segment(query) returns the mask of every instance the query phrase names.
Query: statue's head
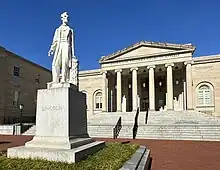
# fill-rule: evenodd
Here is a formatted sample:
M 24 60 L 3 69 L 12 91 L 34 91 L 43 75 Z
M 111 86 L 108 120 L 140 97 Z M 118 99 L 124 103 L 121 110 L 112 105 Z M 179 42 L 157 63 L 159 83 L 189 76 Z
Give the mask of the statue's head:
M 67 24 L 69 20 L 69 17 L 67 12 L 65 12 L 61 14 L 61 19 L 63 23 Z

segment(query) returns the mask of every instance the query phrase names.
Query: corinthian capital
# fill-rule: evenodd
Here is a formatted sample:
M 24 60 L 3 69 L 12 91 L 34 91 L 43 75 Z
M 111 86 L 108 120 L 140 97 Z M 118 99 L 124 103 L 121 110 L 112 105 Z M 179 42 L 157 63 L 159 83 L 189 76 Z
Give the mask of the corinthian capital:
M 184 64 L 184 65 L 193 64 L 195 62 L 192 60 L 187 60 L 189 61 L 185 61 Z
M 107 71 L 105 70 L 101 70 L 101 74 L 107 74 Z
M 147 69 L 153 68 L 154 70 L 155 66 L 156 65 L 149 65 L 148 64 Z
M 165 67 L 171 66 L 172 68 L 174 65 L 174 63 L 168 63 L 164 65 L 166 66 Z
M 117 73 L 118 72 L 122 72 L 122 69 L 116 69 L 115 72 Z
M 131 68 L 130 71 L 136 70 L 137 71 L 138 71 L 138 67 L 133 67 L 135 68 Z

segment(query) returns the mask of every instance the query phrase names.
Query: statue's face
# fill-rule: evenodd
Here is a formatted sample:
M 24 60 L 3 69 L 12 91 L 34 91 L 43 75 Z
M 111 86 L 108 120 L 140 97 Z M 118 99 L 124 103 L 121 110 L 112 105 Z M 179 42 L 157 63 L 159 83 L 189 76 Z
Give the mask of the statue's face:
M 69 17 L 67 13 L 63 13 L 61 16 L 61 18 L 62 22 L 67 24 L 69 20 Z

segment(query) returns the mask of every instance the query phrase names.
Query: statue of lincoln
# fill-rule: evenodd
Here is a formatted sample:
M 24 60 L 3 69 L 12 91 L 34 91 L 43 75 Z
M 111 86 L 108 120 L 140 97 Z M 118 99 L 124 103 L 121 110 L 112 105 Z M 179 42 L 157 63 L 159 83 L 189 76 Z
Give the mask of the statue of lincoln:
M 49 56 L 54 54 L 53 62 L 52 63 L 52 81 L 53 83 L 57 83 L 59 82 L 60 74 L 60 69 L 61 71 L 61 82 L 63 83 L 68 81 L 69 79 L 70 73 L 70 69 L 72 66 L 72 58 L 76 59 L 74 53 L 74 36 L 73 31 L 68 25 L 69 17 L 67 12 L 65 12 L 61 14 L 61 18 L 62 22 L 61 26 L 57 28 L 54 35 L 52 44 L 50 49 L 48 53 L 48 57 Z

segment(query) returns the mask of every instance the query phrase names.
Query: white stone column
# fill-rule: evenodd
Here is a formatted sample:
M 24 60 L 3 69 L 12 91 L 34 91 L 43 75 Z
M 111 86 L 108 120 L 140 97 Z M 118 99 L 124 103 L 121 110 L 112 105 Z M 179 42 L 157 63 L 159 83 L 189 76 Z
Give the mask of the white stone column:
M 138 68 L 133 68 L 129 69 L 132 71 L 132 110 L 135 111 L 137 110 L 137 101 L 138 103 L 137 96 L 137 74 Z
M 167 67 L 167 99 L 166 104 L 167 102 L 166 106 L 167 104 L 167 110 L 173 110 L 173 79 L 172 68 L 174 65 L 173 63 L 169 63 L 164 66 Z
M 193 110 L 193 93 L 192 78 L 192 61 L 190 60 L 191 61 L 187 61 L 184 63 L 186 66 L 186 96 L 187 104 L 186 102 L 187 106 L 187 110 Z
M 119 69 L 115 70 L 117 78 L 117 112 L 121 112 L 122 110 L 122 91 L 121 86 L 122 88 L 121 81 L 121 75 L 122 69 Z
M 108 94 L 107 93 L 107 85 L 108 87 L 107 82 L 107 71 L 103 71 L 102 74 L 102 110 L 103 112 L 107 112 L 107 107 L 108 103 L 107 100 L 108 102 L 107 98 Z
M 184 93 L 183 101 L 184 99 L 183 103 L 184 101 L 183 107 L 184 105 L 184 110 L 188 110 L 186 108 L 186 100 L 187 102 L 186 95 L 186 82 L 184 80 L 183 85 L 184 90 L 183 95 Z
M 147 69 L 149 69 L 149 109 L 152 111 L 156 110 L 155 109 L 155 85 L 154 70 L 155 66 L 153 64 L 152 66 L 148 66 Z

